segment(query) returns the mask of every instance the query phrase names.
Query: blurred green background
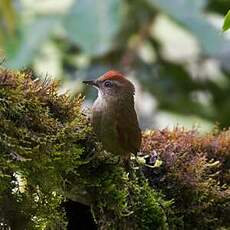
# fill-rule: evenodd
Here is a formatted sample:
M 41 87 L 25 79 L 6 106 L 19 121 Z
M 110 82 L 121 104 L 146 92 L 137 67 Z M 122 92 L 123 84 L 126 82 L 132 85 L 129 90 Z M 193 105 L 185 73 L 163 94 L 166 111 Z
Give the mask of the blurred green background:
M 60 92 L 68 90 L 73 94 L 81 92 L 87 95 L 86 106 L 88 106 L 96 96 L 95 90 L 84 88 L 81 82 L 84 79 L 95 78 L 109 69 L 117 69 L 124 72 L 136 85 L 136 99 L 137 109 L 142 128 L 155 128 L 172 127 L 177 125 L 188 127 L 198 126 L 203 131 L 210 129 L 217 123 L 222 127 L 230 127 L 230 32 L 222 33 L 223 18 L 230 7 L 230 0 L 72 0 L 0 0 L 0 58 L 3 67 L 15 69 L 30 68 L 40 77 L 48 76 L 62 81 Z

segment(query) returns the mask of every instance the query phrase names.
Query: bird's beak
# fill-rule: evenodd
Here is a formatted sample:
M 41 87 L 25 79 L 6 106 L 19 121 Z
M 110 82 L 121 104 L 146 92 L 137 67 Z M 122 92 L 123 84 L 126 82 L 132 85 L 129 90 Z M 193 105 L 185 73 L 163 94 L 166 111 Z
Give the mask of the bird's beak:
M 84 84 L 96 87 L 98 87 L 98 85 L 97 81 L 93 80 L 86 80 L 88 81 L 83 81 Z

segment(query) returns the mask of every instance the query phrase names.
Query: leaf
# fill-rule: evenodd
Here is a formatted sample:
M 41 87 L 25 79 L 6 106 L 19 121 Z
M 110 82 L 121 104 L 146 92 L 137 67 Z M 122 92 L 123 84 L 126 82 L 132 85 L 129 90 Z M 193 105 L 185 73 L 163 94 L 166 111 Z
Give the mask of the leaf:
M 50 35 L 58 21 L 56 17 L 42 17 L 40 18 L 39 18 L 27 25 L 22 25 L 22 27 L 21 32 L 22 36 L 18 46 L 12 48 L 12 44 L 10 41 L 7 46 L 6 44 L 7 61 L 6 63 L 9 68 L 13 68 L 15 69 L 24 67 L 29 65 L 32 61 L 34 56 L 39 50 L 42 44 Z
M 109 51 L 113 46 L 114 38 L 117 34 L 121 25 L 121 0 L 105 0 L 107 1 L 99 0 L 78 0 L 73 6 L 69 14 L 64 21 L 64 28 L 66 28 L 67 34 L 70 40 L 74 43 L 82 48 L 84 52 L 90 55 L 101 55 Z
M 147 0 L 151 5 L 163 11 L 168 15 L 195 35 L 199 42 L 203 50 L 203 52 L 209 55 L 216 55 L 219 51 L 223 44 L 223 40 L 216 29 L 206 20 L 203 14 L 203 10 L 205 6 L 206 1 L 202 0 L 203 1 L 180 0 Z
M 227 31 L 230 27 L 230 10 L 229 10 L 224 19 L 224 22 L 222 30 L 223 28 L 223 32 Z

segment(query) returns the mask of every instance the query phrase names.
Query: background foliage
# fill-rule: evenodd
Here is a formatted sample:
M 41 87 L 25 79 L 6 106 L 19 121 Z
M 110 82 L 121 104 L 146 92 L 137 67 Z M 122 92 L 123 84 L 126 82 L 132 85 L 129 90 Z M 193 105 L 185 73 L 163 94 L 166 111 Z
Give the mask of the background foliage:
M 224 19 L 223 30 L 223 31 L 227 31 L 230 27 L 230 10 L 229 10 Z
M 221 33 L 223 18 L 229 9 L 229 0 L 173 0 L 124 0 L 74 0 L 62 1 L 48 0 L 44 1 L 24 0 L 1 0 L 0 5 L 0 54 L 5 60 L 4 65 L 15 69 L 29 67 L 38 74 L 48 75 L 59 79 L 63 82 L 63 89 L 70 89 L 75 93 L 84 90 L 80 81 L 86 78 L 94 78 L 111 68 L 116 68 L 125 72 L 135 80 L 137 87 L 137 107 L 141 122 L 143 128 L 162 127 L 177 123 L 187 126 L 191 126 L 196 122 L 200 123 L 202 128 L 210 128 L 215 122 L 219 122 L 221 127 L 228 127 L 230 123 L 230 62 L 230 49 L 229 32 Z M 90 90 L 89 96 L 95 96 Z

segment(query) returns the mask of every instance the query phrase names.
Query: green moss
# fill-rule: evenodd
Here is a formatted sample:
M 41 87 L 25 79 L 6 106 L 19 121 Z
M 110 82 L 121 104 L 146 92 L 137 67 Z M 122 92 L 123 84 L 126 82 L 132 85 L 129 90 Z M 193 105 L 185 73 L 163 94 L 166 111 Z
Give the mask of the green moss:
M 9 226 L 19 225 L 14 223 L 17 215 L 24 216 L 30 229 L 53 225 L 60 222 L 64 224 L 63 214 L 59 209 L 60 204 L 64 198 L 63 194 L 64 176 L 67 171 L 75 168 L 78 164 L 80 157 L 83 152 L 83 147 L 78 142 L 85 138 L 90 129 L 81 113 L 80 112 L 81 98 L 72 99 L 65 95 L 57 95 L 57 83 L 49 82 L 44 82 L 37 80 L 33 81 L 31 73 L 17 72 L 11 72 L 4 70 L 0 70 L 0 145 L 1 149 L 0 162 L 1 184 L 0 188 L 1 192 L 1 204 L 0 215 Z M 19 183 L 19 177 L 24 179 L 23 183 Z M 5 206 L 9 206 L 10 212 L 10 216 Z M 16 174 L 21 176 L 16 178 Z M 6 203 L 10 200 L 10 205 Z
M 57 84 L 52 82 L 36 80 L 32 73 L 18 72 L 13 72 L 5 70 L 0 70 L 0 150 L 0 195 L 0 220 L 15 229 L 65 229 L 65 217 L 60 205 L 68 197 L 91 206 L 99 229 L 153 229 L 167 229 L 166 216 L 164 210 L 165 201 L 152 189 L 148 185 L 146 181 L 137 176 L 129 178 L 124 169 L 117 164 L 117 158 L 108 153 L 104 152 L 99 143 L 97 143 L 88 121 L 81 111 L 82 97 L 71 98 L 66 95 L 58 95 L 57 90 Z

